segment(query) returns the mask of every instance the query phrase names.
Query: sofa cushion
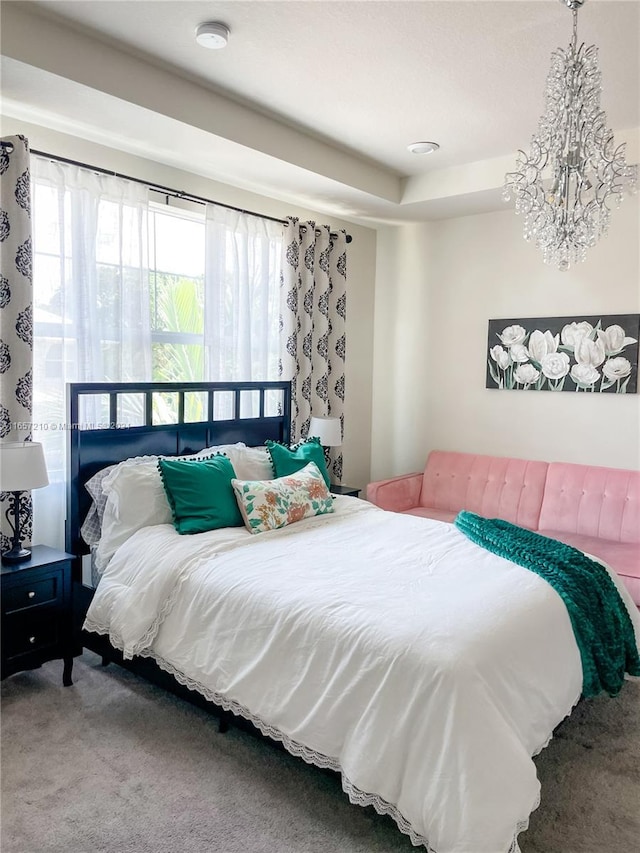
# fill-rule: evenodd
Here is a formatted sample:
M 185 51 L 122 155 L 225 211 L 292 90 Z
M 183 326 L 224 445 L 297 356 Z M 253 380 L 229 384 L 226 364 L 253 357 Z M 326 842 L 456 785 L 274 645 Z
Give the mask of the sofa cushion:
M 553 530 L 627 543 L 640 543 L 640 471 L 562 463 L 550 463 L 539 522 L 540 530 Z
M 555 530 L 541 529 L 539 533 L 562 542 L 601 559 L 617 572 L 629 590 L 635 603 L 640 606 L 640 543 L 627 543 L 581 534 Z
M 424 507 L 418 506 L 407 510 L 401 511 L 405 514 L 410 514 L 439 521 L 453 522 L 457 514 L 457 511 L 441 510 L 431 507 Z
M 512 523 L 532 529 L 537 529 L 548 465 L 544 462 L 443 451 L 431 451 L 425 468 L 419 505 L 453 513 L 453 518 L 459 510 L 466 509 L 488 518 L 499 517 Z

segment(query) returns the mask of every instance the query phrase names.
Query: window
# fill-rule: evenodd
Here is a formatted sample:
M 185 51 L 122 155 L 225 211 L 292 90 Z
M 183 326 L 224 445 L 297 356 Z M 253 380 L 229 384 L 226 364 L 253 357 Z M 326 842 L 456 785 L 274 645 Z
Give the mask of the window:
M 146 187 L 114 177 L 98 175 L 85 169 L 34 158 L 34 209 L 35 411 L 61 423 L 64 418 L 64 384 L 69 381 L 153 380 L 179 382 L 279 378 L 279 286 L 283 229 L 277 224 L 215 205 L 179 207 L 149 201 Z M 154 412 L 158 421 L 176 420 L 175 398 L 167 398 Z M 186 415 L 192 421 L 204 416 L 202 401 L 195 398 Z
M 31 162 L 33 201 L 34 271 L 34 438 L 43 441 L 51 483 L 61 485 L 66 475 L 64 428 L 66 383 L 72 381 L 210 381 L 277 379 L 279 358 L 279 290 L 283 233 L 280 224 L 211 204 L 193 211 L 152 202 L 145 185 L 35 156 Z M 65 498 L 50 487 L 39 491 L 36 501 L 49 504 L 41 513 L 48 542 L 59 540 Z M 164 422 L 177 420 L 175 394 L 154 404 L 154 421 Z M 198 421 L 204 414 L 203 397 L 193 394 L 185 417 Z M 139 401 L 133 400 L 122 416 L 132 424 L 139 423 Z M 92 421 L 106 420 L 99 402 L 83 416 Z M 225 417 L 224 405 L 216 416 Z
M 205 256 L 205 226 L 204 213 L 190 213 L 151 203 L 149 229 L 149 272 L 153 379 L 159 381 L 201 381 L 205 379 L 204 326 L 205 302 L 204 278 Z

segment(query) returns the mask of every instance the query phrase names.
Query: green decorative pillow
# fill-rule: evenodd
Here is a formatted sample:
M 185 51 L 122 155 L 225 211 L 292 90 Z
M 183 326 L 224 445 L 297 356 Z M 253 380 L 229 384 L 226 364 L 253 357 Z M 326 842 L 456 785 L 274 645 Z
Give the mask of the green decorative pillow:
M 173 516 L 174 527 L 181 534 L 191 534 L 224 527 L 241 526 L 243 522 L 231 483 L 236 474 L 229 459 L 222 455 L 217 455 L 207 459 L 197 460 L 186 460 L 158 459 L 158 468 Z
M 315 463 L 311 462 L 294 474 L 276 479 L 261 481 L 251 481 L 232 479 L 231 483 L 247 529 L 253 534 L 279 528 L 312 516 L 334 512 L 332 497 L 321 473 Z
M 326 465 L 323 449 L 318 438 L 313 437 L 290 447 L 277 442 L 268 440 L 265 443 L 270 456 L 276 478 L 287 476 L 300 470 L 310 462 L 314 462 L 328 487 L 331 485 Z

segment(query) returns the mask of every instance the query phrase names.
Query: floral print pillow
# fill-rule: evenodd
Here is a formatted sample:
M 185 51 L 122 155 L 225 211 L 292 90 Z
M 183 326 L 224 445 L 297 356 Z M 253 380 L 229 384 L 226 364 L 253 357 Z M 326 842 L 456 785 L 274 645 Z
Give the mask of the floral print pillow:
M 232 479 L 231 483 L 246 527 L 253 534 L 279 528 L 312 516 L 334 512 L 332 497 L 321 473 L 315 463 L 311 462 L 294 474 L 270 480 L 258 481 Z

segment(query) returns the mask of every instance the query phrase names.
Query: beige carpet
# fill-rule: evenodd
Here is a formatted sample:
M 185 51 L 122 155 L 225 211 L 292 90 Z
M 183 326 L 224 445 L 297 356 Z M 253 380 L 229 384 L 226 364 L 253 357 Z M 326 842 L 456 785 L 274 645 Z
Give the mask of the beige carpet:
M 61 687 L 61 662 L 51 662 L 38 670 L 13 676 L 2 682 L 2 853 L 406 853 L 415 849 L 390 820 L 348 803 L 336 776 L 306 765 L 266 742 L 236 729 L 219 735 L 215 718 L 113 666 L 102 669 L 96 656 L 88 652 L 74 664 L 74 687 Z M 542 804 L 532 817 L 530 830 L 520 835 L 521 853 L 633 853 L 640 849 L 640 682 L 628 683 L 617 700 L 602 698 L 581 704 L 536 761 L 542 783 Z

